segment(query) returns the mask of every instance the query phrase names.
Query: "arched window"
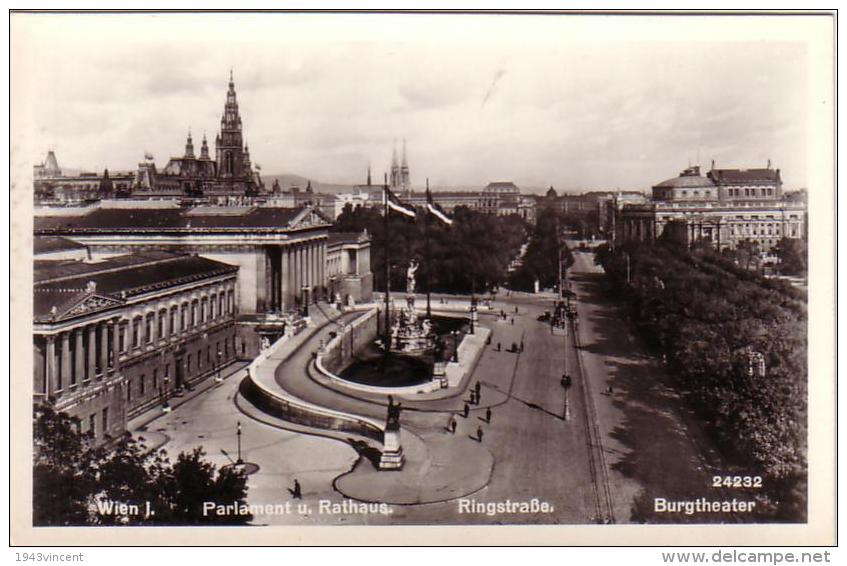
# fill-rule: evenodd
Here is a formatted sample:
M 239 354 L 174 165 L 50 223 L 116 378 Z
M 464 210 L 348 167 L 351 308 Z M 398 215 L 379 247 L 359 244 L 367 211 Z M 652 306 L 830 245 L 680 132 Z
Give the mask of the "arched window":
M 225 172 L 230 175 L 234 174 L 233 157 L 232 152 L 228 151 L 225 154 Z

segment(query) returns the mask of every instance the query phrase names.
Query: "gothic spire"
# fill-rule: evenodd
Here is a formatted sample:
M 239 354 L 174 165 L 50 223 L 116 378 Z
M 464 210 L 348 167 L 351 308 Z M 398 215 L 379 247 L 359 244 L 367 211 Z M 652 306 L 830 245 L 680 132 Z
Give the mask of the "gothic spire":
M 195 158 L 193 143 L 190 129 L 189 128 L 185 149 L 185 153 L 184 157 L 189 158 Z
M 209 150 L 206 137 L 206 133 L 204 132 L 202 140 L 201 149 L 201 159 L 209 159 Z
M 406 153 L 406 140 L 404 137 L 403 141 L 402 152 L 402 166 L 404 167 L 408 167 Z

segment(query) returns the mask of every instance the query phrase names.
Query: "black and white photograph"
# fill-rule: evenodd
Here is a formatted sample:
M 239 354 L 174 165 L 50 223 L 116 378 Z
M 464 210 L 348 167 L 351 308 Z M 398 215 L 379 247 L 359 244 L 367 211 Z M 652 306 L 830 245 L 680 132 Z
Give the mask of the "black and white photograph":
M 659 544 L 739 544 L 739 531 L 758 545 L 831 544 L 835 536 L 835 298 L 834 15 L 830 13 L 294 12 L 12 12 L 10 16 L 10 178 L 12 278 L 12 538 L 32 544 L 76 544 L 80 526 L 91 544 L 162 545 L 173 526 L 193 544 L 298 544 L 319 532 L 355 544 L 405 544 L 389 528 L 365 542 L 348 527 L 445 527 L 438 541 L 411 537 L 415 544 Z M 553 527 L 511 538 L 518 526 Z

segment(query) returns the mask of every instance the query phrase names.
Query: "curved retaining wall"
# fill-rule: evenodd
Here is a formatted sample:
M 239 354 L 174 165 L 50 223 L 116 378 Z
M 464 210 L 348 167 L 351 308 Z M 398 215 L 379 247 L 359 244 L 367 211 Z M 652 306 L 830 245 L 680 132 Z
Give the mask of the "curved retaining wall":
M 371 421 L 328 410 L 268 391 L 259 385 L 249 376 L 243 379 L 239 388 L 239 393 L 261 410 L 274 416 L 293 423 L 316 428 L 352 433 L 372 439 L 380 443 L 384 443 L 384 431 L 379 425 Z
M 271 415 L 293 423 L 311 427 L 353 433 L 384 443 L 384 429 L 381 423 L 375 420 L 356 416 L 316 405 L 290 395 L 275 381 L 276 368 L 289 357 L 291 352 L 286 354 L 280 350 L 294 337 L 287 335 L 279 339 L 270 347 L 261 353 L 248 367 L 248 373 L 239 386 L 239 393 L 256 406 Z

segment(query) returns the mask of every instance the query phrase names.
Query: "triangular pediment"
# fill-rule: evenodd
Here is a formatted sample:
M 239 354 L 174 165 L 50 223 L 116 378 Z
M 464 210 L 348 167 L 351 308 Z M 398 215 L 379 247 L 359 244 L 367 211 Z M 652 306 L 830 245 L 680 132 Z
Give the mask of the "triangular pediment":
M 80 299 L 67 306 L 63 311 L 57 314 L 57 318 L 61 319 L 70 318 L 90 313 L 110 309 L 122 305 L 123 301 L 104 295 L 94 293 L 86 295 Z
M 324 227 L 330 225 L 331 223 L 317 208 L 306 208 L 298 214 L 289 224 L 290 229 L 300 229 L 314 227 Z

